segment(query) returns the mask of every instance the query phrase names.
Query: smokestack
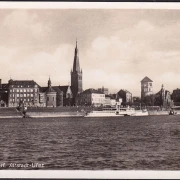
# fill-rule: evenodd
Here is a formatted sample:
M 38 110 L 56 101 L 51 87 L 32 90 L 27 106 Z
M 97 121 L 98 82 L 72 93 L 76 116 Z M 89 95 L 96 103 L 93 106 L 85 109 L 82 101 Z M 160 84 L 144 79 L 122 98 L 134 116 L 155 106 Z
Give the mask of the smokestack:
M 0 90 L 2 87 L 2 80 L 0 78 Z

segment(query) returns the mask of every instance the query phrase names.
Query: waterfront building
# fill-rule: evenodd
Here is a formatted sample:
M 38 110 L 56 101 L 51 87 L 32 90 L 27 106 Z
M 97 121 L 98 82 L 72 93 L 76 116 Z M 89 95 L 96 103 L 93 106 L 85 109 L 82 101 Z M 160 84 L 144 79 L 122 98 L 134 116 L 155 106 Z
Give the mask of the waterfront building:
M 60 88 L 60 86 L 52 86 L 52 87 L 56 92 L 57 93 L 56 96 L 56 106 L 58 107 L 62 107 L 63 105 L 63 92 Z
M 76 101 L 77 105 L 96 106 L 94 107 L 104 106 L 105 102 L 105 94 L 98 91 L 94 89 L 88 89 L 84 91 L 83 92 L 78 94 L 77 97 Z
M 116 105 L 116 99 L 112 98 L 110 99 L 111 107 L 115 107 Z
M 39 99 L 39 105 L 42 107 L 55 107 L 59 106 L 57 107 L 63 106 L 63 92 L 60 88 L 60 86 L 53 86 L 51 85 L 51 81 L 49 77 L 48 83 L 48 87 L 42 87 L 40 88 Z
M 2 80 L 0 78 L 0 107 L 7 107 L 8 105 L 8 93 L 7 84 L 5 85 L 6 84 L 2 84 Z
M 39 97 L 39 107 L 46 107 L 46 94 L 43 90 L 43 88 L 40 88 Z M 45 90 L 47 88 L 46 86 Z
M 144 97 L 148 96 L 153 94 L 153 87 L 152 83 L 153 81 L 149 78 L 147 76 L 141 80 L 141 99 L 143 100 Z
M 111 106 L 111 96 L 105 94 L 105 99 L 104 106 Z
M 38 106 L 39 102 L 38 100 L 39 92 L 39 85 L 33 80 L 14 80 L 10 79 L 7 84 L 6 87 L 8 90 L 8 107 L 17 107 L 21 101 L 22 102 L 26 105 L 29 106 Z
M 109 92 L 108 88 L 104 88 L 104 86 L 101 87 L 103 88 L 100 88 L 96 89 L 100 92 L 106 94 L 104 95 L 108 95 Z
M 161 89 L 157 94 L 156 92 L 154 101 L 155 105 L 164 107 L 168 107 L 173 105 L 173 101 L 172 101 L 170 92 L 167 90 L 166 91 L 164 87 L 163 84 Z
M 56 107 L 56 98 L 57 94 L 55 90 L 51 87 L 51 81 L 49 77 L 48 83 L 48 87 L 45 92 L 46 94 L 46 107 Z
M 76 43 L 76 44 L 74 56 L 73 69 L 71 71 L 71 88 L 73 95 L 73 104 L 75 104 L 75 100 L 78 94 L 82 92 L 83 91 L 82 84 L 82 68 L 80 71 L 79 55 L 77 44 L 77 40 Z
M 63 94 L 61 94 L 61 97 L 64 99 L 62 100 L 61 101 L 61 105 L 63 101 L 63 106 L 69 106 L 73 105 L 73 94 L 71 88 L 72 87 L 68 85 L 66 86 L 59 86 L 55 88 L 59 88 L 60 90 Z
M 114 106 L 115 107 L 117 103 L 121 105 L 122 101 L 122 97 L 121 99 L 117 93 L 115 94 L 109 94 L 109 95 L 111 98 L 111 106 Z
M 174 90 L 173 91 L 172 95 L 172 99 L 174 103 L 174 105 L 175 105 L 179 106 L 180 104 L 180 89 L 178 88 Z
M 122 103 L 126 104 L 131 103 L 132 103 L 132 93 L 131 93 L 128 91 L 124 89 L 122 89 L 118 92 L 117 93 L 118 99 L 121 98 L 122 99 Z

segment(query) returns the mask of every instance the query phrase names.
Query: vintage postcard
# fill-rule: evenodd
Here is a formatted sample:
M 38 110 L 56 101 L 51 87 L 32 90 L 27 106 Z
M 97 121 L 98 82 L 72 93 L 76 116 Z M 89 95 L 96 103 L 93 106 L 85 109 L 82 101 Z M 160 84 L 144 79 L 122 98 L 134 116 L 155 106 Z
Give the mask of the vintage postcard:
M 0 7 L 0 125 L 1 129 L 0 136 L 0 177 L 11 178 L 15 177 L 22 178 L 109 178 L 176 178 L 180 177 L 180 77 L 180 5 L 173 3 L 150 4 L 136 3 L 57 3 L 3 2 Z

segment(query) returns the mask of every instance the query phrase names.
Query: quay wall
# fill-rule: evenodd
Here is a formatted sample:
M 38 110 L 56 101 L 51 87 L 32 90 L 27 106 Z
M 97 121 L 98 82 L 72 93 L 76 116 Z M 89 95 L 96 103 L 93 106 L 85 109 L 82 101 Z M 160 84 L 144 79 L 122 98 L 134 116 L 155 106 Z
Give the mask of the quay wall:
M 37 118 L 43 117 L 41 118 L 50 117 L 77 117 L 86 115 L 83 113 L 85 112 L 27 112 L 26 115 L 28 117 L 32 117 L 34 118 L 39 117 Z
M 149 115 L 169 115 L 169 112 L 171 111 L 148 111 Z M 175 110 L 175 111 L 179 116 L 180 114 L 180 110 Z

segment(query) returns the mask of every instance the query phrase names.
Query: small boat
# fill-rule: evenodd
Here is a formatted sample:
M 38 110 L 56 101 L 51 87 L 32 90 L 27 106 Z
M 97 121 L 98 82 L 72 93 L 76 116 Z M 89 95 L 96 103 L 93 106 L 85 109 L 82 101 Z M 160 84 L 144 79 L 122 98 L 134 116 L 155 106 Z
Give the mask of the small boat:
M 176 113 L 172 108 L 169 113 L 169 115 L 177 115 L 177 111 Z
M 86 113 L 85 117 L 110 117 L 125 116 L 148 116 L 148 111 L 146 110 L 136 110 L 133 108 L 129 108 L 130 107 L 126 108 L 104 108 L 101 110 L 94 110 Z

